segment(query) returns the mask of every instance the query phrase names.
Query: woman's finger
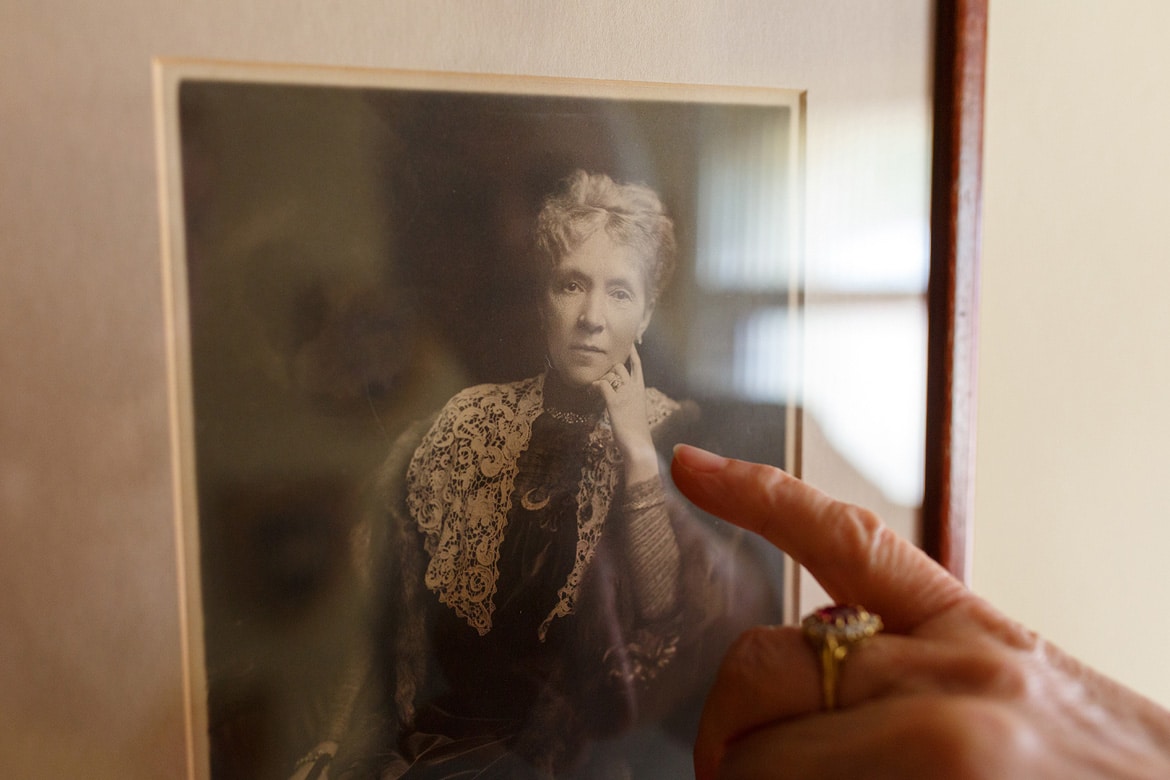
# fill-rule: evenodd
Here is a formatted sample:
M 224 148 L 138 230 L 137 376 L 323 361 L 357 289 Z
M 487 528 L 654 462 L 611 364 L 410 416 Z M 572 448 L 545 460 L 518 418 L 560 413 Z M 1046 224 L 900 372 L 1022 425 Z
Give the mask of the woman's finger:
M 974 697 L 939 696 L 893 697 L 852 709 L 768 725 L 730 744 L 717 776 L 722 780 L 765 777 L 806 778 L 812 779 L 874 777 L 1003 777 L 1015 775 L 994 763 L 1019 743 L 1018 735 L 1013 738 L 1011 724 L 994 704 Z M 700 780 L 716 777 L 699 775 Z
M 838 603 L 860 603 L 881 616 L 889 630 L 906 632 L 968 595 L 962 585 L 911 543 L 891 532 L 875 515 L 861 508 L 835 501 L 819 491 L 773 467 L 725 458 L 685 444 L 676 448 L 671 473 L 679 489 L 700 508 L 765 537 L 807 569 Z
M 725 655 L 704 705 L 694 745 L 695 772 L 699 778 L 712 778 L 723 760 L 728 745 L 751 731 L 776 721 L 816 712 L 823 706 L 818 660 L 797 627 L 759 626 L 745 632 L 734 642 Z M 841 705 L 845 706 L 874 693 L 854 685 L 855 678 L 867 684 L 877 679 L 875 675 L 858 674 L 851 668 L 847 686 L 843 667 L 838 694 Z M 874 649 L 870 647 L 858 648 L 857 660 L 861 660 L 862 652 Z
M 630 383 L 632 378 L 632 373 L 624 363 L 619 363 L 612 366 L 604 377 L 618 380 L 619 387 L 626 384 Z
M 796 627 L 760 627 L 745 632 L 726 653 L 703 709 L 695 745 L 695 767 L 711 773 L 719 765 L 729 744 L 768 724 L 817 713 L 824 708 L 819 659 Z M 941 641 L 882 634 L 852 649 L 841 665 L 836 693 L 838 706 L 845 710 L 891 696 L 914 694 L 986 694 L 1001 686 L 1010 690 L 1013 683 L 1007 674 L 1006 649 L 989 649 L 988 643 L 974 638 L 962 641 Z
M 643 366 L 636 345 L 631 347 L 629 359 L 630 368 L 629 369 L 629 374 L 635 381 L 640 383 L 644 381 L 643 372 Z
M 613 399 L 618 391 L 622 389 L 629 381 L 625 376 L 624 378 L 615 366 L 601 376 L 599 379 L 593 382 L 593 387 L 608 401 Z

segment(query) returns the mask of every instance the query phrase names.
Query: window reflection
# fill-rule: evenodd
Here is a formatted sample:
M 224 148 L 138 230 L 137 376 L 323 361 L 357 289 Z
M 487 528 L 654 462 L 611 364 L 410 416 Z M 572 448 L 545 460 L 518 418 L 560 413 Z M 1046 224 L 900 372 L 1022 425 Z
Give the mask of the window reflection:
M 798 232 L 795 203 L 797 175 L 789 110 L 756 116 L 752 122 L 741 115 L 720 114 L 704 122 L 706 141 L 698 169 L 698 209 L 696 271 L 698 285 L 708 290 L 733 290 L 749 292 L 788 290 L 797 251 Z
M 851 121 L 836 116 L 832 133 L 810 139 L 809 188 L 803 192 L 790 124 L 771 116 L 711 129 L 699 166 L 696 238 L 695 316 L 690 321 L 690 381 L 706 391 L 755 403 L 799 403 L 833 448 L 891 501 L 908 508 L 920 506 L 923 486 L 927 317 L 925 296 L 929 266 L 928 194 L 924 136 L 928 123 L 924 105 L 876 106 Z M 801 269 L 802 229 L 807 229 L 809 260 Z M 796 304 L 795 286 L 803 283 L 804 305 Z M 833 204 L 817 199 L 826 190 L 836 194 Z M 876 156 L 882 170 L 869 170 Z

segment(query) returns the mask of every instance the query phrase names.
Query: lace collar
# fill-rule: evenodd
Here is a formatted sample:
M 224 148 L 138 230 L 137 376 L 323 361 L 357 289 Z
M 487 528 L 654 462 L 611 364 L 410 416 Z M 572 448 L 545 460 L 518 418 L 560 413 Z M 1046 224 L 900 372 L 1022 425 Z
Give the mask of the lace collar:
M 520 456 L 531 439 L 532 423 L 543 408 L 545 375 L 512 383 L 481 385 L 464 390 L 449 401 L 416 450 L 407 471 L 407 506 L 422 535 L 429 558 L 424 584 L 482 636 L 491 631 L 501 543 L 506 529 Z M 558 601 L 539 627 L 539 637 L 543 640 L 553 619 L 573 614 L 585 572 L 593 557 L 620 481 L 619 455 L 606 414 L 601 414 L 587 440 L 577 495 L 577 542 L 573 567 L 558 594 Z M 653 427 L 677 410 L 679 405 L 654 389 L 647 389 L 648 420 Z

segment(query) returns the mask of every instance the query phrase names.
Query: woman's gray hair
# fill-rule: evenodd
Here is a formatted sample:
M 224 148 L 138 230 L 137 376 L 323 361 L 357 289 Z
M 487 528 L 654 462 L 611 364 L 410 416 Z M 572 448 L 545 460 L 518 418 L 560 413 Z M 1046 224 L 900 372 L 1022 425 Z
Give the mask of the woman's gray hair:
M 612 242 L 633 248 L 641 258 L 649 296 L 649 303 L 653 304 L 674 273 L 676 248 L 673 223 L 657 194 L 644 184 L 619 184 L 604 174 L 591 174 L 578 169 L 563 181 L 560 189 L 546 198 L 536 224 L 536 248 L 545 273 L 550 273 L 564 257 L 575 250 L 599 229 L 604 228 Z

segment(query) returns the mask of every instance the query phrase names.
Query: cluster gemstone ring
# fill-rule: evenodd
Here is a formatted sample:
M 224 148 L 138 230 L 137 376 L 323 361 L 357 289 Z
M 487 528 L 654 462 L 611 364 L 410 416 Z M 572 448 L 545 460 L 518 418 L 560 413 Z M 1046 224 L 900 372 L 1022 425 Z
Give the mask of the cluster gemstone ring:
M 880 632 L 883 627 L 881 618 L 863 607 L 855 605 L 835 605 L 817 609 L 803 619 L 801 629 L 806 640 L 818 655 L 821 669 L 822 692 L 824 709 L 829 712 L 837 708 L 838 701 L 838 688 L 842 664 L 851 651 Z

